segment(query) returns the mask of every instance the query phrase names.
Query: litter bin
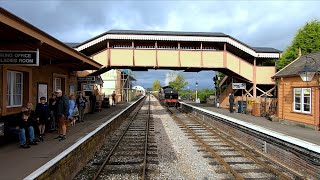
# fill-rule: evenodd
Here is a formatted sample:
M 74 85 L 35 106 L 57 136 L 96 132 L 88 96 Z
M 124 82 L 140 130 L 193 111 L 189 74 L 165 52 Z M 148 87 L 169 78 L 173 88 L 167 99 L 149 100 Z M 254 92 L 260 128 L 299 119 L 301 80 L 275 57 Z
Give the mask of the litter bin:
M 238 101 L 238 113 L 246 112 L 247 106 L 246 101 Z
M 254 103 L 252 107 L 252 115 L 255 116 L 261 116 L 260 107 L 260 103 Z

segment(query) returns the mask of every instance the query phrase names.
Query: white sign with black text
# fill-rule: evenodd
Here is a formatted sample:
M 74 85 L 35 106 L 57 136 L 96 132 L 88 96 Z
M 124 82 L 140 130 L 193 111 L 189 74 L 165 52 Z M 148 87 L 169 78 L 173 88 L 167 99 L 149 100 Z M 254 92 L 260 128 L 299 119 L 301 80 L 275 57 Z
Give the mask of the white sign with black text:
M 246 89 L 246 83 L 232 83 L 232 89 Z

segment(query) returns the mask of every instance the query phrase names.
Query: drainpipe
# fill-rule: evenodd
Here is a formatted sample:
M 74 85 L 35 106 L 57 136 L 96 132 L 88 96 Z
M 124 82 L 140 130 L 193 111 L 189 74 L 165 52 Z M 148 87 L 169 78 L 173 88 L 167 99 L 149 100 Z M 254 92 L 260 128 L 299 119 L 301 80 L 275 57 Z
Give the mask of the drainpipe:
M 283 86 L 282 91 L 283 95 L 282 93 L 282 117 L 280 118 L 285 119 L 284 116 L 284 97 L 285 99 L 284 94 L 284 88 L 285 84 L 283 78 L 284 77 L 281 77 L 281 81 Z

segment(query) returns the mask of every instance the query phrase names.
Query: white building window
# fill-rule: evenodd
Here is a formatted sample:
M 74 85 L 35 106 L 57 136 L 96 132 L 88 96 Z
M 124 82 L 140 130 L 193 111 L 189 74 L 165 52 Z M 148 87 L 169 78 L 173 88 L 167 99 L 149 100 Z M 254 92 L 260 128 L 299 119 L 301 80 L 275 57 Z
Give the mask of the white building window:
M 22 106 L 23 96 L 23 73 L 14 71 L 8 71 L 7 74 L 7 87 L 6 102 L 6 106 L 9 107 L 17 107 Z
M 311 88 L 294 88 L 294 107 L 293 107 L 295 112 L 310 113 L 311 113 Z
M 55 78 L 55 84 L 54 82 L 55 86 L 54 90 L 58 90 L 57 89 L 63 90 L 61 88 L 62 85 L 61 84 L 61 78 Z

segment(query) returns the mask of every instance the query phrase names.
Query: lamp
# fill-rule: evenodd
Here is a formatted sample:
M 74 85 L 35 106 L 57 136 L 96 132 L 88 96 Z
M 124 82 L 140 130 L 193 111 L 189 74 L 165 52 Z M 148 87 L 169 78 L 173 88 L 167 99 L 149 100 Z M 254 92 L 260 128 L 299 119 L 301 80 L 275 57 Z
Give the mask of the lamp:
M 312 80 L 314 76 L 318 71 L 318 67 L 315 59 L 309 56 L 306 56 L 306 62 L 302 71 L 299 72 L 300 78 L 301 76 L 302 81 L 307 82 L 313 81 Z
M 198 82 L 195 83 L 196 87 L 196 104 L 197 102 L 197 98 L 198 100 L 197 95 Z
M 217 100 L 216 102 L 217 96 L 217 92 L 216 94 L 217 86 L 216 88 L 217 82 L 218 78 L 219 79 L 217 75 L 216 74 L 213 78 L 214 83 L 215 87 L 215 92 L 214 90 L 215 95 L 214 100 L 214 107 L 216 107 L 216 104 Z

